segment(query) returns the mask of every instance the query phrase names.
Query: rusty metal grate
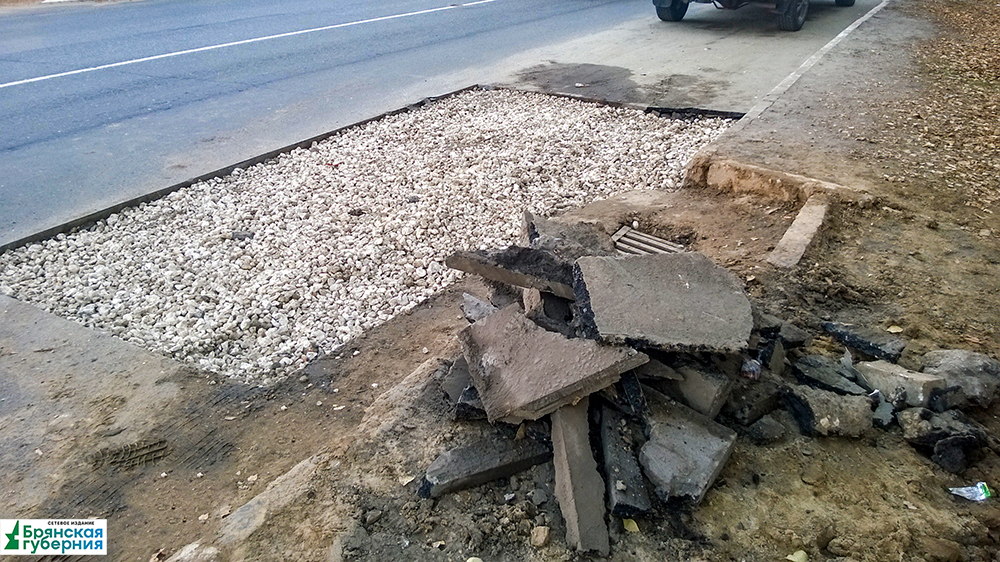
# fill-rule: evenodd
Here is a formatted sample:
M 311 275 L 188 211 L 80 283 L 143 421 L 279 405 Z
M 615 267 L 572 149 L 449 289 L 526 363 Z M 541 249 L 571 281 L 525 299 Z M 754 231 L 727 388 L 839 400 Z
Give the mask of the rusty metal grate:
M 624 226 L 612 236 L 612 240 L 619 253 L 629 255 L 641 255 L 675 253 L 685 252 L 684 246 L 651 235 L 645 234 L 628 226 Z

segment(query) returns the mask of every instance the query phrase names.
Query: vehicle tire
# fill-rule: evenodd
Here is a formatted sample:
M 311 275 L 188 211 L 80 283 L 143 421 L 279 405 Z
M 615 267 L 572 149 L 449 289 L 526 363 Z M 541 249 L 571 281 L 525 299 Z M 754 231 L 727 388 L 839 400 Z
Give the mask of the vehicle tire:
M 854 5 L 855 4 L 855 0 L 835 0 L 836 5 L 842 7 L 849 7 Z
M 797 31 L 801 29 L 806 19 L 808 8 L 808 0 L 789 0 L 783 12 L 778 15 L 778 26 L 781 30 L 790 31 Z
M 670 6 L 656 6 L 656 11 L 659 18 L 663 21 L 681 21 L 686 13 L 688 7 L 688 3 L 681 0 L 672 0 Z

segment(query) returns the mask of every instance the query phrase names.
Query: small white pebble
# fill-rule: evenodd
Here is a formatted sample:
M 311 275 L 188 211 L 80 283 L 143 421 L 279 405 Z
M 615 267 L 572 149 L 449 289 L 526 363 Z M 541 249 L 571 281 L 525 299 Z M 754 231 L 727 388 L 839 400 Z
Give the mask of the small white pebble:
M 168 476 L 166 472 L 162 472 L 160 476 L 162 478 L 167 478 L 167 476 Z
M 322 401 L 317 401 L 316 404 L 316 406 L 322 406 Z
M 199 472 L 196 474 L 196 478 L 201 478 L 205 475 L 201 472 Z
M 198 516 L 199 521 L 207 521 L 209 517 L 209 516 L 208 512 Z
M 422 349 L 422 353 L 424 354 L 428 354 L 429 353 L 429 349 L 427 347 L 423 347 Z
M 376 389 L 378 388 L 378 383 L 372 383 L 371 386 L 371 388 Z
M 255 474 L 254 475 L 248 476 L 246 480 L 249 483 L 253 483 L 257 481 L 258 480 L 258 476 L 259 475 Z
M 281 411 L 286 411 L 288 409 L 286 405 L 282 405 L 280 408 Z

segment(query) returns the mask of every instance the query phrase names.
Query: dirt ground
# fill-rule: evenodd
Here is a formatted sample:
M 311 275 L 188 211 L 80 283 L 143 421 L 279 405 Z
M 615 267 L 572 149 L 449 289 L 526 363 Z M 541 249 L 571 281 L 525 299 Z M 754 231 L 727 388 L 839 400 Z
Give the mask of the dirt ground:
M 108 516 L 115 560 L 164 560 L 189 542 L 221 540 L 233 532 L 230 514 L 269 487 L 281 491 L 257 531 L 225 547 L 221 559 L 238 560 L 486 560 L 586 560 L 565 547 L 550 462 L 512 478 L 430 501 L 415 495 L 423 469 L 443 450 L 499 430 L 483 422 L 454 423 L 437 383 L 441 366 L 460 352 L 454 335 L 466 324 L 458 307 L 463 290 L 486 297 L 487 287 L 469 278 L 407 314 L 365 335 L 340 355 L 317 360 L 299 378 L 267 390 L 243 389 L 191 373 L 185 406 L 161 414 L 164 428 L 149 435 L 172 435 L 173 454 L 130 469 L 102 468 L 103 484 L 92 490 L 94 479 L 70 483 L 38 509 L 47 516 Z M 824 179 L 863 188 L 871 197 L 835 205 L 827 226 L 796 269 L 780 273 L 762 262 L 796 214 L 793 203 L 699 191 L 630 194 L 572 212 L 611 230 L 628 223 L 703 252 L 741 277 L 755 305 L 817 334 L 811 350 L 837 356 L 843 349 L 819 333 L 820 320 L 846 320 L 876 327 L 899 325 L 910 342 L 901 362 L 914 367 L 925 350 L 957 347 L 1000 356 L 1000 261 L 996 179 L 1000 174 L 1000 3 L 917 0 L 890 6 L 886 22 L 925 34 L 912 51 L 895 53 L 892 73 L 869 69 L 836 93 L 823 86 L 823 70 L 800 85 L 814 91 L 781 115 L 801 134 L 825 127 L 806 159 L 832 154 Z M 638 520 L 639 533 L 627 533 L 612 519 L 612 560 L 779 560 L 801 548 L 811 560 L 1000 562 L 1000 511 L 995 501 L 978 505 L 949 495 L 946 487 L 985 481 L 1000 488 L 1000 457 L 986 450 L 963 475 L 949 475 L 904 442 L 899 428 L 872 429 L 860 439 L 800 437 L 788 415 L 777 416 L 789 430 L 783 441 L 759 447 L 741 438 L 720 477 L 699 507 L 662 506 L 659 517 Z M 845 45 L 849 53 L 827 66 L 856 66 L 876 46 L 877 39 Z M 316 468 L 286 488 L 274 482 L 304 459 Z M 552 543 L 540 549 L 529 545 L 530 530 L 540 524 L 552 527 Z M 993 435 L 1000 435 L 1000 421 L 993 410 L 971 412 Z M 804 155 L 775 153 L 775 168 Z M 536 505 L 527 492 L 544 489 L 549 500 Z

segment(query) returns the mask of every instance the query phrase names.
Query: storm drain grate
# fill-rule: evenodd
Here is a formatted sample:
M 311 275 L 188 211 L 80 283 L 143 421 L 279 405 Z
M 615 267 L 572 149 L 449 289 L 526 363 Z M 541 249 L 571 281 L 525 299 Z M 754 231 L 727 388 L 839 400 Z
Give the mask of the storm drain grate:
M 612 236 L 612 240 L 619 253 L 629 255 L 641 255 L 675 253 L 681 253 L 686 250 L 683 246 L 658 237 L 642 233 L 628 226 L 624 226 Z

